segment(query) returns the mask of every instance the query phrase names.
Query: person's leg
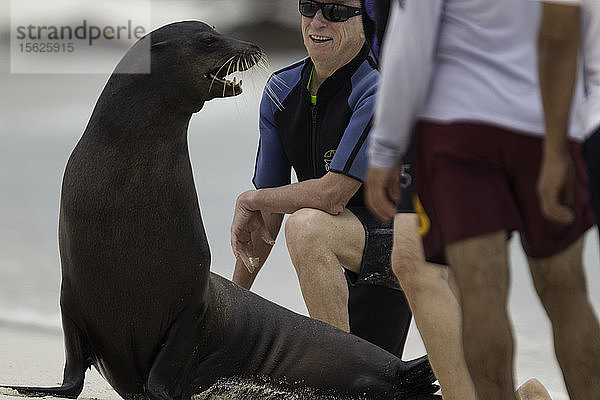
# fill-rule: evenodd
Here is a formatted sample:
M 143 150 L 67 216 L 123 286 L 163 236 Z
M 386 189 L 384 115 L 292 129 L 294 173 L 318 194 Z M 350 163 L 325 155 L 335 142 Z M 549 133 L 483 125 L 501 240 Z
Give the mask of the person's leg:
M 500 231 L 456 242 L 446 246 L 446 255 L 450 266 L 455 272 L 458 286 L 460 290 L 463 321 L 463 342 L 465 359 L 479 399 L 516 400 L 514 389 L 513 366 L 513 338 L 507 310 L 507 302 L 509 283 L 509 272 L 507 248 L 507 231 Z
M 407 301 L 390 267 L 390 256 L 393 237 L 391 225 L 385 227 L 364 209 L 346 210 L 336 217 L 321 211 L 308 209 L 301 210 L 290 216 L 286 225 L 286 239 L 290 255 L 298 276 L 303 296 L 311 317 L 322 320 L 371 342 L 401 358 L 412 317 Z M 355 279 L 346 283 L 342 269 L 342 265 Z M 388 282 L 387 276 L 393 283 Z
M 442 265 L 425 263 L 421 240 L 418 235 L 417 215 L 408 213 L 396 214 L 394 225 L 394 245 L 392 255 L 392 267 L 408 299 L 415 321 L 427 350 L 430 362 L 442 389 L 443 399 L 448 400 L 475 400 L 476 396 L 472 381 L 465 363 L 462 342 L 461 316 L 459 304 L 448 283 L 448 267 Z
M 347 210 L 336 217 L 319 210 L 309 209 L 301 209 L 289 217 L 285 227 L 286 241 L 292 262 L 296 270 L 304 300 L 311 317 L 321 320 L 349 332 L 348 311 L 347 307 L 348 299 L 348 290 L 346 280 L 341 265 L 356 273 L 359 272 L 365 241 L 365 232 L 358 218 Z
M 583 239 L 580 239 L 567 249 L 551 257 L 543 258 L 528 258 L 536 289 L 541 300 L 552 323 L 556 356 L 561 367 L 570 398 L 574 400 L 593 399 L 600 399 L 600 326 L 588 298 L 586 283 L 582 262 Z
M 524 220 L 524 227 L 520 231 L 523 248 L 529 259 L 529 264 L 537 292 L 552 323 L 553 328 L 555 352 L 571 399 L 583 399 L 600 398 L 600 329 L 597 318 L 589 302 L 582 262 L 583 237 L 593 222 L 593 213 L 589 203 L 588 182 L 580 143 L 569 140 L 569 150 L 572 158 L 574 174 L 568 204 L 575 214 L 575 220 L 569 224 L 558 224 L 548 219 L 540 212 L 538 195 L 531 189 L 537 180 L 543 143 L 541 139 L 529 139 L 531 144 L 522 143 L 521 148 L 529 152 L 530 157 L 512 161 L 520 163 L 514 188 Z

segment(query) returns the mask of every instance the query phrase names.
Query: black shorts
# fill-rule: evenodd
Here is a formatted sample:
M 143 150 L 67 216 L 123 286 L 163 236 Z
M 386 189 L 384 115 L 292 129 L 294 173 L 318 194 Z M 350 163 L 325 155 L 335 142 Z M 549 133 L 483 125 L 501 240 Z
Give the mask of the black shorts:
M 349 290 L 348 309 L 350 328 L 350 332 L 381 347 L 399 357 L 402 355 L 412 316 L 405 296 L 391 268 L 391 256 L 393 241 L 393 224 L 381 222 L 368 211 L 366 207 L 349 207 L 348 209 L 360 220 L 365 230 L 365 245 L 359 274 L 345 270 Z
M 346 270 L 346 274 L 350 283 L 354 285 L 366 284 L 382 286 L 394 289 L 401 289 L 398 281 L 391 268 L 391 258 L 393 242 L 393 223 L 382 222 L 372 215 L 366 207 L 353 206 L 348 208 L 360 221 L 365 231 L 365 246 L 361 263 L 359 274 Z

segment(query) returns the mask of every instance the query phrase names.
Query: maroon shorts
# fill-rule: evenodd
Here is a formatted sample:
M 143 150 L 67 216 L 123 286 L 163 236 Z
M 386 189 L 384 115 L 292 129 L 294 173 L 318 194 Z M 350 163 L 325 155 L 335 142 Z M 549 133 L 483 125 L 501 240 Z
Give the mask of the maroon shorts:
M 577 221 L 569 225 L 555 224 L 541 214 L 536 188 L 542 148 L 542 139 L 497 127 L 473 123 L 437 124 L 423 121 L 417 127 L 416 140 L 416 189 L 418 196 L 415 207 L 418 213 L 420 207 L 421 232 L 427 261 L 445 264 L 444 247 L 455 242 L 498 231 L 519 231 L 525 253 L 532 258 L 548 257 L 562 251 L 584 234 L 594 223 L 587 190 L 587 178 L 581 152 L 581 144 L 574 142 L 569 144 L 576 172 L 574 209 Z

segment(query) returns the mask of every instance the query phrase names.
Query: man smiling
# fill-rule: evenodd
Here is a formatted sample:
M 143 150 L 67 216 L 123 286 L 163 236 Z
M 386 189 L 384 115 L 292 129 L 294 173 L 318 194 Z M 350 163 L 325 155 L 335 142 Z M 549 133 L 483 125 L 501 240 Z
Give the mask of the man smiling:
M 253 182 L 257 189 L 243 193 L 238 197 L 232 228 L 232 246 L 237 258 L 233 281 L 249 289 L 271 250 L 285 214 L 291 214 L 285 226 L 287 246 L 299 279 L 304 299 L 311 316 L 358 335 L 401 357 L 411 317 L 407 302 L 390 267 L 393 227 L 389 224 L 380 222 L 368 212 L 363 201 L 362 184 L 367 165 L 366 145 L 371 126 L 378 77 L 377 64 L 364 39 L 359 0 L 350 0 L 327 3 L 310 0 L 299 0 L 299 10 L 302 16 L 302 35 L 309 57 L 275 72 L 267 84 L 260 109 L 260 141 Z M 291 168 L 295 171 L 299 182 L 291 183 Z

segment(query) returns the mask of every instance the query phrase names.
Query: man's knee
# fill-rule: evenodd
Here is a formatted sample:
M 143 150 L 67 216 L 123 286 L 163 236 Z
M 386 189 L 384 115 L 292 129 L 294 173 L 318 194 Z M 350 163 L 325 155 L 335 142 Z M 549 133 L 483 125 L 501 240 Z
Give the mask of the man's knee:
M 446 247 L 446 255 L 450 265 L 455 274 L 460 290 L 470 297 L 474 295 L 487 296 L 500 296 L 504 297 L 507 295 L 509 275 L 508 268 L 508 257 L 505 231 L 488 234 L 454 243 Z
M 391 261 L 392 269 L 402 288 L 406 292 L 414 292 L 422 290 L 427 290 L 428 283 L 431 282 L 431 278 L 429 269 L 422 256 L 414 247 L 404 245 L 395 241 L 392 252 Z M 438 271 L 433 272 L 440 275 L 440 279 L 444 279 L 441 275 L 443 271 L 441 267 Z
M 394 240 L 391 259 L 392 270 L 398 279 L 404 291 L 415 291 L 423 288 L 429 279 L 425 266 L 424 255 L 421 240 L 418 231 L 415 214 L 399 214 L 395 217 L 394 226 Z
M 541 301 L 546 305 L 563 302 L 575 296 L 582 295 L 586 295 L 587 291 L 585 281 L 582 276 L 578 277 L 574 276 L 566 277 L 562 280 L 556 280 L 553 274 L 540 274 L 539 271 L 534 279 L 534 285 L 537 293 Z
M 302 253 L 307 249 L 313 249 L 321 243 L 323 243 L 324 235 L 326 235 L 326 227 L 323 226 L 323 220 L 326 213 L 317 209 L 303 208 L 290 215 L 285 225 L 285 233 L 287 246 L 292 258 L 297 254 Z
M 583 241 L 580 239 L 563 251 L 553 256 L 545 258 L 530 258 L 529 263 L 535 287 L 540 298 L 545 305 L 557 302 L 561 303 L 573 296 L 580 295 L 586 296 L 587 291 L 584 271 L 582 261 L 582 249 Z

